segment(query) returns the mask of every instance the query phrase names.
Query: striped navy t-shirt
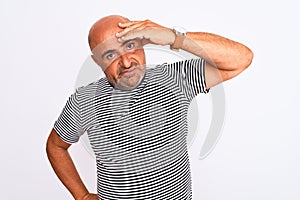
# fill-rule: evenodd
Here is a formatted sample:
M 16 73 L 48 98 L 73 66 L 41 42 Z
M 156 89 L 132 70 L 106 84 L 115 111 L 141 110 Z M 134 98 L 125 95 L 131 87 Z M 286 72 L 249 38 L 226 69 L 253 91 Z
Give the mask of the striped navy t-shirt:
M 190 102 L 198 93 L 207 93 L 204 74 L 205 63 L 204 59 L 193 59 L 169 64 L 163 64 L 146 70 L 144 78 L 138 87 L 131 91 L 122 91 L 113 88 L 105 77 L 86 86 L 78 88 L 69 98 L 61 114 L 55 123 L 54 128 L 60 137 L 67 143 L 76 143 L 83 133 L 87 132 L 91 145 L 96 157 L 97 171 L 97 191 L 100 200 L 115 200 L 130 199 L 134 200 L 159 199 L 178 199 L 183 200 L 192 198 L 190 168 L 186 140 L 188 131 L 187 114 Z

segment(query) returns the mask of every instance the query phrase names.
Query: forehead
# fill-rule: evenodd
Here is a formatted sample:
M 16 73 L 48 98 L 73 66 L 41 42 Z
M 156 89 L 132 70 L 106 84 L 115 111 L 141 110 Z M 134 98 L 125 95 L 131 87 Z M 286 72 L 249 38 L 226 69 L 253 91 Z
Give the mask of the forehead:
M 119 42 L 115 36 L 113 37 L 111 37 L 105 40 L 100 43 L 92 50 L 93 54 L 98 54 L 98 55 L 108 50 L 114 50 L 119 48 L 122 44 L 122 42 Z
M 89 40 L 91 49 L 93 49 L 98 45 L 104 42 L 113 38 L 115 38 L 115 34 L 123 30 L 118 24 L 121 22 L 127 22 L 128 20 L 122 17 L 118 16 L 107 16 L 109 17 L 105 17 L 97 21 L 91 28 L 89 34 Z
M 126 48 L 128 44 L 134 44 L 133 48 L 131 50 L 135 49 L 133 50 L 143 49 L 143 47 L 140 39 L 133 39 L 125 41 L 119 41 L 115 38 L 110 38 L 110 39 L 103 42 L 98 45 L 92 52 L 94 55 L 100 58 L 101 58 L 107 53 L 113 53 L 111 52 L 120 53 L 124 53 L 128 50 L 123 49 Z

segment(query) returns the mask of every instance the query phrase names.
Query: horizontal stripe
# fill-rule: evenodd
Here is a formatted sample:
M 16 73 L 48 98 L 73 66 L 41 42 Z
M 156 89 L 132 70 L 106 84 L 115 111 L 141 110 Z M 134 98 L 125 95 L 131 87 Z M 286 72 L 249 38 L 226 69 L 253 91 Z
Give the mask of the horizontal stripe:
M 77 142 L 83 133 L 87 133 L 96 157 L 98 184 L 98 195 L 100 199 L 165 199 L 191 199 L 191 183 L 190 170 L 186 140 L 188 130 L 187 123 L 187 113 L 190 102 L 198 93 L 207 93 L 204 74 L 205 62 L 201 59 L 193 59 L 170 64 L 163 64 L 146 70 L 145 77 L 139 86 L 131 91 L 125 91 L 115 90 L 105 77 L 86 86 L 78 88 L 69 98 L 61 114 L 55 123 L 54 128 L 62 139 L 69 143 Z

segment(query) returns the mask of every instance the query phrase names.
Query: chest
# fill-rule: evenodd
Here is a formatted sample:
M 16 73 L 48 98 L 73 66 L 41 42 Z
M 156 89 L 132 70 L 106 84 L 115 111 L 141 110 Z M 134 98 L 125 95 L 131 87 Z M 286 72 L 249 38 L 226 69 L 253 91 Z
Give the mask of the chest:
M 123 156 L 126 157 L 133 155 L 132 157 L 139 157 L 146 153 L 157 156 L 167 152 L 174 150 L 174 146 L 181 146 L 185 144 L 187 131 L 187 114 L 188 106 L 184 101 L 179 92 L 174 88 L 164 86 L 156 87 L 149 87 L 132 92 L 115 92 L 105 97 L 106 99 L 101 98 L 95 100 L 96 107 L 95 116 L 95 120 L 89 128 L 88 135 L 96 155 L 117 159 Z

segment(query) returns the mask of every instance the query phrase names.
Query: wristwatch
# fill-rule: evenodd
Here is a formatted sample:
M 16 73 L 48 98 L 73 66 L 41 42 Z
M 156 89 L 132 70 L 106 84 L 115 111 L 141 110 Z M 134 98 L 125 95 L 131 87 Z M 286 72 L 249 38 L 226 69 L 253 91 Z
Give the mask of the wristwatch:
M 183 42 L 186 36 L 186 30 L 184 28 L 180 27 L 173 27 L 173 31 L 175 35 L 175 40 L 173 44 L 171 45 L 170 46 L 171 49 L 177 51 L 182 48 Z

